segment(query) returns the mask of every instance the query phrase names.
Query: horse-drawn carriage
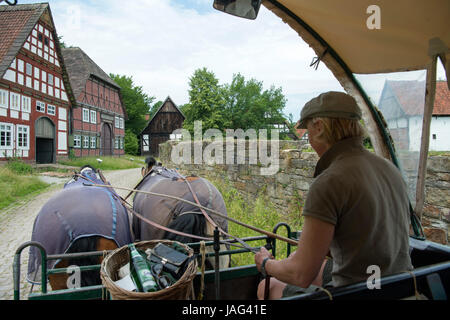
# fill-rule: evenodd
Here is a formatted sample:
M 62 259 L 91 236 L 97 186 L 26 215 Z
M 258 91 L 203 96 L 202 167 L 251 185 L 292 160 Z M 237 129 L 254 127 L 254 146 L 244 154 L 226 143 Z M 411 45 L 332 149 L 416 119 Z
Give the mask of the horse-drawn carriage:
M 438 59 L 442 61 L 448 79 L 450 72 L 450 58 L 448 25 L 450 9 L 448 0 L 420 1 L 377 1 L 378 6 L 372 6 L 372 1 L 361 0 L 357 2 L 348 1 L 266 0 L 263 5 L 278 16 L 292 28 L 313 48 L 317 55 L 313 65 L 323 62 L 333 73 L 347 92 L 354 97 L 363 112 L 363 117 L 375 152 L 392 162 L 401 169 L 411 188 L 411 222 L 410 253 L 414 270 L 381 278 L 380 289 L 374 290 L 364 282 L 317 292 L 298 295 L 286 299 L 402 299 L 421 294 L 430 299 L 447 299 L 450 294 L 450 248 L 426 240 L 420 224 L 420 217 L 423 211 L 426 168 L 430 137 L 430 129 L 436 84 L 436 71 Z M 196 274 L 194 281 L 194 292 L 198 293 L 204 280 L 204 299 L 255 299 L 257 285 L 261 277 L 255 265 L 219 268 L 216 263 L 216 269 Z M 19 297 L 19 277 L 20 255 L 23 249 L 29 246 L 35 246 L 41 262 L 41 292 L 29 294 L 29 299 L 97 299 L 105 297 L 105 289 L 101 284 L 82 288 L 47 291 L 47 280 L 50 275 L 68 272 L 65 268 L 47 270 L 47 261 L 88 256 L 102 256 L 104 252 L 54 254 L 48 255 L 39 243 L 27 243 L 18 248 L 14 263 L 15 298 Z M 403 94 L 410 98 L 409 102 L 419 106 L 419 126 L 414 129 L 411 124 L 407 133 L 399 124 L 394 111 L 396 98 L 382 93 L 390 81 L 423 80 L 423 89 L 417 98 L 417 90 L 407 84 Z M 255 19 L 262 1 L 234 0 L 215 0 L 215 8 L 234 15 Z M 219 249 L 218 239 L 205 244 L 216 248 L 206 255 L 219 257 L 247 252 L 249 247 L 237 250 Z M 268 241 L 275 252 L 279 240 L 268 234 L 262 236 L 229 241 L 236 242 Z M 273 234 L 277 233 L 280 226 L 287 227 L 287 239 L 298 240 L 299 232 L 290 230 L 289 225 L 281 224 L 274 227 Z M 83 270 L 99 269 L 100 265 L 82 266 Z M 194 250 L 198 250 L 200 242 L 189 243 Z M 416 133 L 418 144 L 414 145 L 411 133 Z M 405 134 L 408 142 L 404 146 Z M 288 243 L 288 254 L 292 248 Z

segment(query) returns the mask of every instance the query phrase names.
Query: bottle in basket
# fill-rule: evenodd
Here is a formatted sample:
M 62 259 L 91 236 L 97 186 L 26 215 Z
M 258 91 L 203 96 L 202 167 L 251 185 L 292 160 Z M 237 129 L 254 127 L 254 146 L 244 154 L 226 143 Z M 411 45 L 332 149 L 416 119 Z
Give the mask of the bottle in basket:
M 158 288 L 154 278 L 151 273 L 150 269 L 149 269 L 145 260 L 135 248 L 134 244 L 129 244 L 130 254 L 131 259 L 138 279 L 142 288 L 142 292 L 153 292 L 158 290 Z

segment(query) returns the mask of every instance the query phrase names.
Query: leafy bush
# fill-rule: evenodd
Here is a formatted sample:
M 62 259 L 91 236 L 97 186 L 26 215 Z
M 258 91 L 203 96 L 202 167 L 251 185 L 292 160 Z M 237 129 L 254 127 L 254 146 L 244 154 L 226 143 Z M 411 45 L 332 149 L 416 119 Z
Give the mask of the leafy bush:
M 130 130 L 126 130 L 125 137 L 124 141 L 125 153 L 132 155 L 137 155 L 138 153 L 139 146 L 138 139 L 134 133 Z
M 7 163 L 6 166 L 8 169 L 15 173 L 23 175 L 29 175 L 33 173 L 33 169 L 31 165 L 27 164 L 22 160 L 18 158 L 10 158 Z

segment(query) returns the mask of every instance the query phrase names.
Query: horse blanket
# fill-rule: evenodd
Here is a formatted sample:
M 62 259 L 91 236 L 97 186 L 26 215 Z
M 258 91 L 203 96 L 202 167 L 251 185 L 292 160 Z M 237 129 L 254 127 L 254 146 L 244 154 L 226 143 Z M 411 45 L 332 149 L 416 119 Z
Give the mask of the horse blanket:
M 133 209 L 145 217 L 161 225 L 190 234 L 204 235 L 205 225 L 205 221 L 200 209 L 196 206 L 174 199 L 146 194 L 137 192 L 134 198 L 133 205 Z M 179 178 L 186 178 L 174 170 L 166 168 L 161 166 L 153 167 L 151 172 L 144 180 L 138 188 L 139 190 L 174 196 L 195 203 L 193 195 L 186 182 Z M 189 182 L 199 201 L 202 206 L 213 209 L 225 215 L 227 214 L 225 204 L 221 194 L 207 179 L 199 178 Z M 133 229 L 136 239 L 144 240 L 163 239 L 168 239 L 183 242 L 197 242 L 198 240 L 190 239 L 170 233 L 147 224 L 134 216 L 133 219 Z M 215 223 L 227 232 L 228 228 L 227 220 L 212 214 L 205 210 Z
M 77 240 L 86 237 L 100 236 L 114 241 L 120 247 L 132 242 L 128 213 L 117 194 L 112 188 L 87 186 L 83 184 L 105 184 L 97 176 L 96 172 L 91 168 L 86 168 L 81 171 L 81 176 L 76 176 L 65 184 L 64 188 L 47 202 L 39 212 L 34 222 L 33 231 L 31 240 L 39 242 L 45 248 L 47 255 L 66 253 Z M 31 246 L 28 267 L 28 281 L 33 282 L 40 280 L 41 258 L 39 249 Z M 47 270 L 52 269 L 60 260 L 47 261 Z

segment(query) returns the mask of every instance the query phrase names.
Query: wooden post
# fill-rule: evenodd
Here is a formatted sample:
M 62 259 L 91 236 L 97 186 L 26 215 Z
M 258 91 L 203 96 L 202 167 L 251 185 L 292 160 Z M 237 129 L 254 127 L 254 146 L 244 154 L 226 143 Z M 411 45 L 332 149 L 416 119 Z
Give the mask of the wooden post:
M 424 204 L 425 196 L 425 184 L 427 169 L 427 162 L 429 147 L 430 128 L 435 98 L 436 84 L 436 75 L 437 55 L 433 55 L 431 63 L 427 66 L 426 86 L 425 105 L 423 117 L 423 122 L 420 153 L 418 173 L 418 178 L 416 188 L 416 202 L 415 213 L 421 221 Z

